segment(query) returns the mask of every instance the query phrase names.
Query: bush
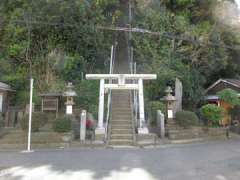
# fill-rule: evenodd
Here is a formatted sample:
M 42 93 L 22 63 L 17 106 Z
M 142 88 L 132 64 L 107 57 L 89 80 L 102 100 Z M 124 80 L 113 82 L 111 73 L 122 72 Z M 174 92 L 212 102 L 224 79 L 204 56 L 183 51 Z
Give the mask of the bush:
M 236 106 L 230 110 L 230 114 L 233 120 L 240 119 L 240 106 Z
M 0 128 L 4 127 L 4 121 L 2 113 L 0 113 Z
M 32 113 L 32 128 L 31 128 L 33 132 L 39 131 L 39 128 L 43 127 L 48 121 L 48 117 L 46 113 L 39 112 L 36 112 Z M 27 113 L 20 122 L 21 128 L 26 131 L 27 129 L 28 131 L 29 116 Z
M 159 101 L 151 101 L 149 105 L 150 109 L 151 117 L 151 124 L 154 125 L 156 124 L 157 116 L 157 110 L 161 110 L 161 112 L 165 114 L 166 112 L 166 105 L 163 103 Z
M 176 123 L 181 126 L 185 128 L 192 126 L 198 125 L 199 121 L 198 117 L 197 116 L 194 112 L 188 111 L 180 111 L 176 113 Z
M 225 89 L 217 93 L 217 95 L 218 95 L 220 99 L 229 104 L 232 106 L 240 105 L 240 102 L 238 94 L 236 91 L 229 88 L 228 88 L 226 89 Z
M 56 132 L 62 133 L 71 131 L 72 127 L 71 128 L 72 117 L 70 116 L 62 116 L 64 117 L 60 117 L 56 118 L 56 119 L 53 124 L 53 130 Z
M 213 104 L 206 104 L 208 105 L 204 105 L 201 109 L 201 112 L 202 116 L 208 120 L 208 122 L 209 122 L 213 125 L 219 125 L 219 121 L 223 118 L 223 108 L 217 106 Z

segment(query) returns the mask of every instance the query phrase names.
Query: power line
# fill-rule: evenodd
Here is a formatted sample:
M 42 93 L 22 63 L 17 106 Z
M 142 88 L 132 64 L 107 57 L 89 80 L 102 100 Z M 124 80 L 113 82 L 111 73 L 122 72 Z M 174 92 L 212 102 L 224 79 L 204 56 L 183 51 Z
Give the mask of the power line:
M 236 46 L 222 45 L 218 43 L 212 42 L 204 42 L 196 38 L 190 36 L 182 35 L 175 35 L 171 33 L 165 32 L 156 32 L 145 29 L 140 28 L 122 27 L 103 26 L 99 26 L 97 25 L 94 27 L 98 30 L 101 30 L 116 31 L 131 32 L 145 34 L 149 34 L 155 36 L 161 36 L 169 39 L 173 39 L 185 41 L 201 46 L 211 46 L 218 47 L 235 50 L 239 50 L 240 48 L 240 46 Z M 68 23 L 54 22 L 34 21 L 29 21 L 27 22 L 23 20 L 13 20 L 12 22 L 24 24 L 30 23 L 28 24 L 35 24 L 42 25 L 55 26 L 72 27 L 77 28 L 81 27 L 81 25 Z

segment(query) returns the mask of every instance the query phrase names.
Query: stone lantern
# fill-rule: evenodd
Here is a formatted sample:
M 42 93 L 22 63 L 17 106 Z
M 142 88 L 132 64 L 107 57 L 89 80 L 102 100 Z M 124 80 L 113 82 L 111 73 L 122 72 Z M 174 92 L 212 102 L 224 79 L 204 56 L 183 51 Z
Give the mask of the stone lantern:
M 63 94 L 63 96 L 66 97 L 66 103 L 65 101 L 66 109 L 66 114 L 71 115 L 73 111 L 73 108 L 72 108 L 75 103 L 74 102 L 74 97 L 78 95 L 76 93 L 73 89 L 74 87 L 70 81 L 66 87 L 67 89 Z
M 176 98 L 172 95 L 172 91 L 173 92 L 171 87 L 169 86 L 168 86 L 165 91 L 166 93 L 166 97 L 165 95 L 164 100 L 166 103 L 167 117 L 168 121 L 169 119 L 173 119 L 174 116 L 173 111 L 174 113 L 174 108 L 176 100 Z

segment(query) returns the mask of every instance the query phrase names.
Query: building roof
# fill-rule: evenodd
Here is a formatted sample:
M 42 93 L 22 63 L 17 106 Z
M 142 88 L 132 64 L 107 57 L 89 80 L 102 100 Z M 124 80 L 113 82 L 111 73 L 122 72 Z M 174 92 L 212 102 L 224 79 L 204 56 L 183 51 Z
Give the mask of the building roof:
M 206 94 L 211 90 L 221 83 L 229 84 L 229 85 L 233 86 L 238 89 L 240 90 L 240 80 L 238 79 L 220 79 L 214 83 L 206 89 L 205 94 Z
M 5 91 L 10 91 L 14 92 L 13 88 L 12 90 L 11 88 L 8 84 L 1 82 L 0 83 L 0 90 Z
M 231 83 L 231 84 L 236 86 L 240 88 L 240 79 L 225 79 L 226 82 Z

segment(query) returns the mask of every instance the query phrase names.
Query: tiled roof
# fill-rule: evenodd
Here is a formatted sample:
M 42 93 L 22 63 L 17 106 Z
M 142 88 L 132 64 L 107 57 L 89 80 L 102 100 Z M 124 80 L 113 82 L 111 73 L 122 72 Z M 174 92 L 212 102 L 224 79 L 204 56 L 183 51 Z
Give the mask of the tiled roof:
M 229 84 L 236 87 L 240 89 L 240 80 L 238 79 L 220 79 L 214 83 L 209 87 L 206 89 L 205 93 L 206 93 L 212 89 L 220 83 L 223 83 L 221 82 Z
M 12 90 L 10 86 L 8 84 L 1 82 L 0 83 L 0 90 L 9 91 L 15 91 L 13 90 Z
M 240 87 L 240 80 L 238 79 L 226 79 L 224 80 L 233 84 L 235 84 L 235 85 Z

